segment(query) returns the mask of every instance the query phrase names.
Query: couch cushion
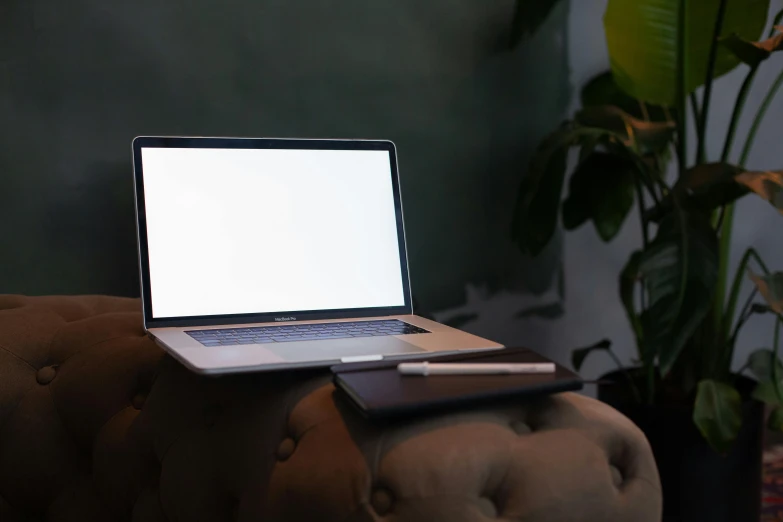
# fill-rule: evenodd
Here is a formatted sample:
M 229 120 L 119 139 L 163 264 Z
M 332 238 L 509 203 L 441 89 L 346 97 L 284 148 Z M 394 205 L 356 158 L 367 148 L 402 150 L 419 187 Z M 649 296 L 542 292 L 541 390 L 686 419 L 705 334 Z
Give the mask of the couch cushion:
M 34 516 L 49 520 L 192 521 L 196 520 L 347 521 L 392 520 L 417 522 L 505 520 L 546 521 L 658 521 L 662 502 L 656 468 L 647 442 L 635 426 L 612 408 L 589 398 L 570 393 L 530 400 L 507 400 L 488 407 L 381 423 L 366 422 L 335 390 L 324 371 L 299 371 L 211 377 L 197 376 L 163 353 L 143 332 L 138 300 L 101 297 L 38 297 L 0 296 L 0 519 Z
M 102 296 L 50 297 L 0 296 L 0 471 L 0 493 L 14 509 L 55 519 L 66 513 L 83 520 L 114 519 L 111 507 L 119 506 L 100 497 L 119 476 L 125 477 L 126 486 L 131 486 L 128 475 L 158 470 L 150 448 L 129 436 L 127 428 L 140 412 L 134 405 L 134 398 L 147 396 L 155 370 L 163 353 L 144 333 L 140 320 L 138 300 Z M 139 470 L 142 462 L 148 462 L 152 467 Z M 110 458 L 116 461 L 107 468 L 106 460 Z

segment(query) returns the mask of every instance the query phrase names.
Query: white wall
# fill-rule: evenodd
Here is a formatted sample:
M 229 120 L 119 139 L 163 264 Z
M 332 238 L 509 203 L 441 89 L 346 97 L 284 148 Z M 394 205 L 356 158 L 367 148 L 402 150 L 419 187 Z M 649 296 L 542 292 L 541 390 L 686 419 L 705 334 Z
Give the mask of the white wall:
M 635 355 L 632 335 L 618 296 L 617 277 L 629 254 L 641 244 L 638 214 L 631 214 L 619 236 L 609 244 L 603 243 L 590 224 L 564 236 L 564 258 L 566 270 L 566 314 L 558 320 L 532 319 L 514 320 L 513 314 L 523 306 L 551 301 L 553 295 L 537 297 L 506 293 L 490 296 L 476 288 L 468 288 L 468 303 L 463 307 L 438 314 L 439 319 L 462 313 L 478 312 L 479 318 L 463 327 L 467 330 L 491 337 L 508 345 L 525 345 L 538 350 L 557 361 L 570 364 L 570 353 L 573 348 L 587 345 L 604 338 L 610 338 L 621 360 L 628 364 Z M 573 90 L 571 110 L 578 108 L 579 87 L 595 75 L 609 68 L 603 32 L 602 17 L 607 0 L 578 0 L 571 3 L 568 39 Z M 754 246 L 772 269 L 783 269 L 783 218 L 770 206 L 753 196 L 748 196 L 737 205 L 732 261 L 735 267 L 747 246 Z M 713 109 L 710 114 L 708 152 L 713 161 L 720 153 L 734 100 L 747 69 L 743 66 L 718 80 L 713 91 Z M 772 104 L 760 131 L 748 167 L 754 169 L 783 169 L 783 141 L 778 127 L 783 109 L 783 91 Z M 740 148 L 757 108 L 771 83 L 783 66 L 783 52 L 768 61 L 758 75 L 737 132 L 736 149 Z M 743 330 L 735 357 L 735 367 L 742 363 L 752 349 L 772 345 L 772 321 L 767 318 L 756 318 Z M 583 375 L 589 379 L 612 368 L 612 363 L 599 353 L 585 364 Z M 772 0 L 770 20 L 783 6 L 783 0 Z

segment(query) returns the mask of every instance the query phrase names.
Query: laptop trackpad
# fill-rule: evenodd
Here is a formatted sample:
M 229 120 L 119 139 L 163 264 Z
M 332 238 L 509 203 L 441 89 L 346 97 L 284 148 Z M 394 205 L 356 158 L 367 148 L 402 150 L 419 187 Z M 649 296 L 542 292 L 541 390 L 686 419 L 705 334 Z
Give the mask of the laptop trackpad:
M 346 357 L 352 357 L 366 355 L 380 355 L 389 356 L 413 353 L 427 352 L 424 350 L 393 336 L 372 337 L 326 340 L 289 342 L 270 344 L 265 344 L 264 348 L 289 362 L 301 362 L 323 360 L 339 360 Z

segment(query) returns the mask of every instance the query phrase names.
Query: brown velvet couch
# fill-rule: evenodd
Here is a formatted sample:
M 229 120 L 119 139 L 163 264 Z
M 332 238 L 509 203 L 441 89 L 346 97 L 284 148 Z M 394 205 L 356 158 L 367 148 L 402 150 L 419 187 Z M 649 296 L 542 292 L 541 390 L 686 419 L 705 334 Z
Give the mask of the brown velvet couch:
M 420 521 L 612 521 L 653 522 L 660 520 L 661 500 L 657 471 L 645 438 L 625 417 L 595 400 L 569 393 L 528 401 L 511 401 L 491 407 L 385 424 L 370 424 L 336 398 L 325 372 L 298 372 L 209 378 L 193 375 L 163 353 L 142 331 L 138 300 L 97 296 L 69 297 L 0 296 L 0 520 L 99 521 Z

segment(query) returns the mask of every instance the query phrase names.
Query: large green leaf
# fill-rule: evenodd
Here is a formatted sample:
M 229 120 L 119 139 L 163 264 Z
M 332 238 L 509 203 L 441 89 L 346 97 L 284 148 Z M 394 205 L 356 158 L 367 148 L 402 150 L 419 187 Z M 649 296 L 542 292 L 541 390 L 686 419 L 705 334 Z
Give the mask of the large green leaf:
M 573 144 L 576 136 L 571 128 L 565 127 L 552 134 L 540 144 L 531 161 L 528 172 L 520 184 L 512 227 L 512 235 L 522 252 L 537 257 L 551 239 L 555 231 L 565 173 L 568 148 Z
M 768 429 L 774 432 L 779 432 L 783 431 L 783 408 L 779 405 L 773 408 L 768 419 L 767 424 Z
M 727 384 L 712 380 L 706 379 L 699 382 L 697 390 L 693 419 L 700 431 L 712 447 L 720 453 L 727 453 L 739 432 L 742 422 L 741 399 L 739 392 L 733 387 Z
M 581 225 L 591 218 L 599 235 L 604 241 L 609 241 L 616 236 L 634 204 L 634 182 L 637 171 L 636 164 L 625 157 L 605 152 L 594 152 L 578 165 L 570 180 L 568 197 L 563 204 L 563 224 L 566 229 L 573 229 Z
M 572 175 L 569 182 L 568 196 L 564 201 L 562 207 L 562 215 L 563 225 L 566 230 L 573 230 L 579 227 L 586 222 L 592 217 L 592 210 L 589 198 L 589 194 L 591 187 L 589 176 L 580 173 L 588 163 L 593 156 L 600 153 L 592 153 L 579 162 L 576 170 Z M 584 197 L 574 197 L 575 194 L 582 194 Z
M 604 18 L 604 26 L 612 69 L 617 84 L 632 97 L 648 102 L 666 106 L 676 106 L 678 88 L 677 83 L 679 16 L 681 0 L 609 0 Z M 720 2 L 716 0 L 688 0 L 685 22 L 686 31 L 685 76 L 687 93 L 692 92 L 705 81 L 709 51 L 712 43 L 715 23 Z M 721 37 L 735 33 L 744 39 L 754 41 L 759 39 L 766 22 L 770 0 L 728 0 Z M 740 62 L 728 49 L 721 47 L 717 52 L 715 68 L 716 77 L 726 73 Z
M 723 163 L 698 164 L 687 171 L 680 184 L 676 185 L 680 201 L 680 206 L 687 209 L 705 213 L 723 205 L 728 204 L 748 193 L 747 189 L 735 181 L 734 176 L 742 171 L 737 167 Z M 661 202 L 661 204 L 650 207 L 647 212 L 646 217 L 649 221 L 658 222 L 672 211 L 674 206 L 674 198 L 672 194 L 668 194 Z
M 645 334 L 644 353 L 657 355 L 661 372 L 664 376 L 668 374 L 682 350 L 710 309 L 718 274 L 718 240 L 706 216 L 675 209 L 661 221 L 655 238 L 641 256 L 639 271 L 647 290 L 648 307 L 642 315 L 641 321 Z
M 783 170 L 777 171 L 744 172 L 736 176 L 735 180 L 760 196 L 769 202 L 783 214 Z
M 558 130 L 548 136 L 539 146 L 533 156 L 527 173 L 520 185 L 512 225 L 512 236 L 523 253 L 536 256 L 541 252 L 551 239 L 556 229 L 566 165 L 567 153 L 571 147 L 585 141 L 591 141 L 601 137 L 610 137 L 612 133 L 603 129 L 587 128 L 569 121 Z
M 770 57 L 772 53 L 783 50 L 783 31 L 783 27 L 777 26 L 774 28 L 780 33 L 763 41 L 755 42 L 746 40 L 735 34 L 729 36 L 721 39 L 721 44 L 728 48 L 738 59 L 752 67 L 757 67 L 764 61 Z
M 754 375 L 759 381 L 753 391 L 752 396 L 755 399 L 770 405 L 778 405 L 781 403 L 780 390 L 783 389 L 783 384 L 778 381 L 779 385 L 775 387 L 775 379 L 783 378 L 783 365 L 773 350 L 767 349 L 759 349 L 752 352 L 748 359 L 747 366 Z
M 732 180 L 735 176 L 742 171 L 739 167 L 726 163 L 717 162 L 715 163 L 706 163 L 697 165 L 691 168 L 686 172 L 685 181 L 685 185 L 688 190 L 696 192 L 702 190 L 706 187 Z
M 761 381 L 773 379 L 773 362 L 775 359 L 774 351 L 770 349 L 758 349 L 750 354 L 747 364 L 748 368 L 760 382 Z M 776 362 L 779 377 L 783 379 L 783 365 L 778 358 Z
M 510 44 L 512 48 L 519 44 L 526 37 L 535 32 L 546 19 L 551 11 L 560 0 L 517 0 L 512 21 Z
M 642 258 L 642 252 L 638 250 L 633 252 L 625 266 L 621 272 L 619 284 L 621 300 L 625 309 L 628 318 L 634 332 L 638 348 L 643 348 L 643 333 L 641 321 L 634 302 L 636 286 L 640 278 L 639 269 Z
M 704 211 L 711 211 L 718 207 L 732 202 L 748 193 L 747 188 L 736 181 L 735 177 L 741 172 L 741 168 L 725 163 L 708 163 L 694 166 L 686 172 L 686 187 L 689 194 L 687 200 L 693 209 Z
M 581 103 L 583 107 L 615 106 L 631 116 L 641 120 L 648 119 L 655 122 L 664 122 L 668 120 L 667 114 L 660 106 L 652 105 L 646 106 L 647 114 L 642 110 L 642 103 L 638 100 L 631 97 L 617 85 L 610 70 L 594 77 L 584 85 L 581 91 Z
M 772 310 L 779 315 L 783 315 L 783 272 L 776 272 L 771 274 L 762 276 L 751 273 L 750 276 L 756 286 Z
M 580 163 L 586 160 L 598 147 L 602 145 L 604 140 L 602 136 L 598 135 L 585 137 L 580 141 L 580 148 L 578 162 Z
M 696 165 L 688 170 L 679 189 L 683 189 L 681 196 L 681 205 L 691 210 L 703 212 L 709 212 L 721 206 L 729 204 L 746 195 L 751 189 L 759 192 L 762 197 L 775 201 L 780 208 L 783 198 L 778 184 L 783 183 L 783 179 L 778 172 L 743 172 L 741 168 L 727 163 L 716 162 Z M 657 222 L 673 208 L 673 195 L 668 195 L 661 204 L 650 208 L 646 216 L 649 220 Z
M 774 405 L 782 403 L 779 397 L 773 380 L 766 380 L 761 382 L 757 385 L 752 393 L 752 398 L 761 402 Z
M 577 122 L 584 126 L 604 129 L 623 137 L 625 145 L 630 148 L 638 150 L 641 154 L 654 153 L 665 149 L 672 141 L 676 128 L 675 122 L 660 122 L 644 121 L 634 117 L 615 106 L 587 106 L 577 113 L 575 118 Z

